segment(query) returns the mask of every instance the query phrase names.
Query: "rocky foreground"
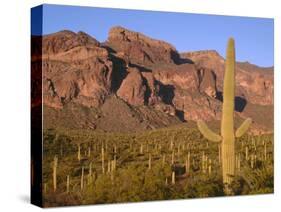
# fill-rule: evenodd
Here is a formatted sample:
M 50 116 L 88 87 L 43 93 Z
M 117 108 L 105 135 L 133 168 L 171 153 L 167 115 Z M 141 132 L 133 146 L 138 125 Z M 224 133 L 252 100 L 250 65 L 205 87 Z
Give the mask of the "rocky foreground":
M 40 83 L 38 83 L 42 67 L 44 118 L 44 123 L 47 128 L 63 127 L 93 129 L 101 129 L 107 131 L 134 131 L 146 129 L 152 129 L 201 119 L 212 122 L 221 119 L 222 89 L 225 59 L 213 50 L 179 53 L 170 43 L 150 38 L 140 33 L 127 30 L 121 27 L 113 27 L 110 31 L 107 40 L 102 43 L 83 32 L 62 31 L 41 37 L 32 36 L 32 107 L 35 108 L 41 104 Z M 253 132 L 273 132 L 273 89 L 274 85 L 273 67 L 265 68 L 254 65 L 247 62 L 238 62 L 236 69 L 236 93 L 235 104 L 236 116 L 241 118 L 250 117 L 254 119 Z

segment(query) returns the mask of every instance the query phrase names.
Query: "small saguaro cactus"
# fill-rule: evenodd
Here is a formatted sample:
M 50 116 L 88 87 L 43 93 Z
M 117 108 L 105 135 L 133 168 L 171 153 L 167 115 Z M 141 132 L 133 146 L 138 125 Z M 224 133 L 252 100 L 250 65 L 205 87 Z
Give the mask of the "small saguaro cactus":
M 202 154 L 201 165 L 201 169 L 203 173 L 206 173 L 207 166 L 208 156 L 204 154 L 206 153 L 203 151 Z
M 140 154 L 143 154 L 143 144 L 141 144 L 140 149 Z
M 152 158 L 151 160 L 151 154 L 149 154 L 148 165 L 148 170 L 151 170 L 151 162 Z
M 60 157 L 63 157 L 63 146 L 61 142 L 60 145 Z
M 92 184 L 92 162 L 90 162 L 89 166 L 88 179 L 88 185 Z
M 170 150 L 173 150 L 174 144 L 174 136 L 175 138 L 174 134 L 170 142 Z
M 175 171 L 172 171 L 172 185 L 176 184 L 175 183 Z
M 53 187 L 54 193 L 56 191 L 57 187 L 57 172 L 58 158 L 57 156 L 54 157 L 53 166 Z
M 108 164 L 107 169 L 108 167 L 107 172 L 108 173 L 112 172 L 111 171 L 111 162 L 112 161 L 108 160 Z
M 171 163 L 173 166 L 174 162 L 174 150 L 172 152 L 171 159 Z
M 267 159 L 267 145 L 268 144 L 264 143 L 264 161 L 268 160 Z
M 186 173 L 188 173 L 189 175 L 190 169 L 190 152 L 189 150 L 188 155 L 185 163 Z
M 218 154 L 219 152 L 218 157 L 218 161 L 221 166 L 221 145 L 219 145 L 218 148 Z
M 237 156 L 236 154 L 236 167 L 239 172 L 241 168 L 241 161 L 240 152 Z
M 77 154 L 77 158 L 79 162 L 81 159 L 81 147 L 79 143 L 77 146 L 78 147 Z
M 67 175 L 67 179 L 66 188 L 66 192 L 69 193 L 70 177 L 71 176 Z
M 105 173 L 105 169 L 104 156 L 105 158 L 104 153 L 104 148 L 102 145 L 101 154 L 102 167 L 102 171 L 103 175 Z
M 208 159 L 208 174 L 211 175 L 212 171 L 212 160 L 210 159 Z
M 84 186 L 84 166 L 82 166 L 81 177 L 80 181 L 81 179 L 80 186 L 81 190 L 83 190 Z
M 88 154 L 87 155 L 89 159 L 91 155 L 91 147 L 88 147 Z
M 251 156 L 250 165 L 253 170 L 254 167 L 255 158 L 254 154 L 251 154 Z
M 117 158 L 115 154 L 114 156 L 114 170 L 116 170 L 117 166 Z
M 117 154 L 117 147 L 115 143 L 114 146 L 114 154 Z
M 165 154 L 163 154 L 162 159 L 162 166 L 164 167 L 166 162 L 166 158 Z
M 224 190 L 227 195 L 229 195 L 233 193 L 229 185 L 232 183 L 233 177 L 235 174 L 235 138 L 241 137 L 248 129 L 252 121 L 250 118 L 246 119 L 234 134 L 234 126 L 235 88 L 235 52 L 234 39 L 230 38 L 228 41 L 225 66 L 225 70 L 223 88 L 223 103 L 222 110 L 221 131 L 221 135 L 218 135 L 208 128 L 205 122 L 201 120 L 198 121 L 197 124 L 200 131 L 208 140 L 216 142 L 220 142 L 221 146 L 222 173 L 223 177 L 223 182 L 225 186 Z
M 111 160 L 111 172 L 112 174 L 115 170 L 115 160 Z
M 245 158 L 247 162 L 249 159 L 248 155 L 249 155 L 248 145 L 247 147 L 246 145 L 245 150 Z

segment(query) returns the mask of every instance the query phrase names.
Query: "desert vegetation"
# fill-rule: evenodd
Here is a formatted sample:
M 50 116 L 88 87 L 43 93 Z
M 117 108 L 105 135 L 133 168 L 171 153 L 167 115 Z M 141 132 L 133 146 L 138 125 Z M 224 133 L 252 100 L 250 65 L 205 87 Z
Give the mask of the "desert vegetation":
M 44 131 L 43 181 L 44 207 L 69 205 L 94 204 L 159 200 L 209 197 L 229 195 L 225 192 L 222 177 L 222 152 L 220 143 L 210 142 L 204 138 L 197 129 L 182 125 L 178 126 L 134 133 L 109 133 L 86 130 L 59 130 L 49 129 Z M 235 174 L 232 178 L 231 185 L 232 195 L 239 195 L 269 193 L 273 192 L 273 134 L 256 135 L 256 136 L 246 134 L 235 140 Z

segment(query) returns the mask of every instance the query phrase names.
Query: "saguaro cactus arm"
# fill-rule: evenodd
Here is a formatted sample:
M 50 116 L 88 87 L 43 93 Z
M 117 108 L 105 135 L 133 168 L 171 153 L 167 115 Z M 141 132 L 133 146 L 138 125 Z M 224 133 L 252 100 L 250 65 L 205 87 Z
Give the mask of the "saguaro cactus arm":
M 243 136 L 243 134 L 247 131 L 250 126 L 252 122 L 252 120 L 253 119 L 250 118 L 246 119 L 236 131 L 235 133 L 235 137 L 239 138 L 239 137 Z
M 198 120 L 197 123 L 198 128 L 205 138 L 206 138 L 211 141 L 216 142 L 220 142 L 222 140 L 220 135 L 217 134 L 213 132 L 213 131 L 209 129 L 205 122 L 201 120 Z

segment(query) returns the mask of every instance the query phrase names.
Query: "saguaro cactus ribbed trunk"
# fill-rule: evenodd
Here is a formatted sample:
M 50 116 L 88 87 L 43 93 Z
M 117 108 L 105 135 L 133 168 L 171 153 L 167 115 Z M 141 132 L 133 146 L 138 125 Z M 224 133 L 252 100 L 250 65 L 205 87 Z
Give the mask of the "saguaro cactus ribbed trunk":
M 234 132 L 234 123 L 235 91 L 235 54 L 234 39 L 230 38 L 228 42 L 227 50 L 226 55 L 225 70 L 223 88 L 223 101 L 221 127 L 221 135 L 219 135 L 210 130 L 205 123 L 201 119 L 197 123 L 198 127 L 201 132 L 208 140 L 216 142 L 221 142 L 221 150 L 222 168 L 223 182 L 225 186 L 225 193 L 229 195 L 233 193 L 229 186 L 231 183 L 235 174 L 235 137 L 240 137 L 246 132 L 250 125 L 252 121 L 251 119 L 245 120 L 243 124 Z

